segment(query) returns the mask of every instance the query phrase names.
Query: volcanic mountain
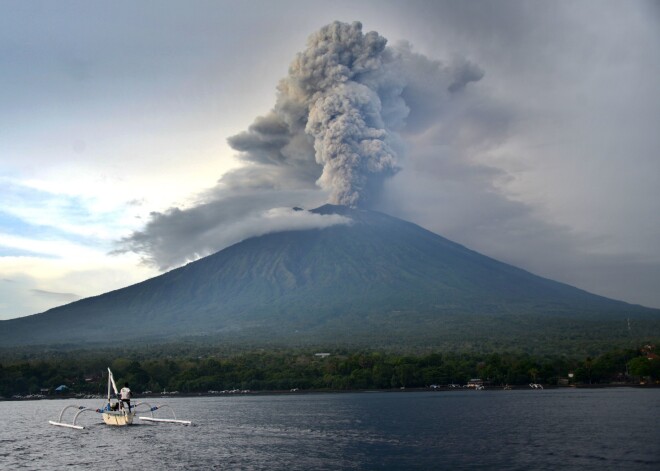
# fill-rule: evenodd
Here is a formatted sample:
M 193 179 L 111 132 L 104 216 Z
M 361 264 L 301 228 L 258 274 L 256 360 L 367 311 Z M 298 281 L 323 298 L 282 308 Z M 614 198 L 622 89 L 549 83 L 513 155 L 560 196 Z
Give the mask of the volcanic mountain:
M 341 345 L 382 346 L 508 347 L 534 348 L 540 342 L 562 347 L 577 342 L 596 344 L 621 340 L 626 342 L 660 334 L 660 311 L 604 298 L 491 259 L 411 223 L 377 212 L 327 205 L 312 211 L 320 215 L 340 214 L 350 222 L 320 229 L 277 232 L 245 240 L 221 251 L 141 283 L 58 307 L 40 314 L 0 322 L 0 345 L 119 343 L 138 340 L 150 342 L 186 338 L 245 345 Z

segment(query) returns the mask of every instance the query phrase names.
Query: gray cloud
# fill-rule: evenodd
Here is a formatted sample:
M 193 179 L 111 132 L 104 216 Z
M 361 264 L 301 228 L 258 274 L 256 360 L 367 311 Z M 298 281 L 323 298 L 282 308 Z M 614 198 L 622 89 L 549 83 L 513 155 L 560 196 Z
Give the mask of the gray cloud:
M 245 131 L 228 139 L 231 147 L 244 153 L 243 160 L 260 163 L 280 164 L 293 156 L 285 149 L 291 142 L 293 136 L 287 124 L 274 113 L 265 116 L 256 118 L 255 122 Z M 306 141 L 301 142 L 303 152 L 297 155 L 313 153 L 313 143 Z
M 229 138 L 228 142 L 238 153 L 245 166 L 225 174 L 216 187 L 199 195 L 196 204 L 187 208 L 174 207 L 165 212 L 153 213 L 145 227 L 120 241 L 117 252 L 133 251 L 142 254 L 145 262 L 167 269 L 212 253 L 247 237 L 290 228 L 323 227 L 329 223 L 344 223 L 303 213 L 269 212 L 273 207 L 312 206 L 328 201 L 348 205 L 378 205 L 383 181 L 396 173 L 406 146 L 398 134 L 407 130 L 423 132 L 439 119 L 450 101 L 457 99 L 467 84 L 482 79 L 483 73 L 479 67 L 465 59 L 455 58 L 449 65 L 416 53 L 407 42 L 388 48 L 385 38 L 374 32 L 363 33 L 361 24 L 334 22 L 311 36 L 307 48 L 294 59 L 287 76 L 278 84 L 278 97 L 273 109 L 264 116 L 257 117 L 247 130 Z
M 377 73 L 351 81 L 366 88 L 308 81 L 304 62 L 279 84 L 275 106 L 245 130 L 228 140 L 246 166 L 223 177 L 222 186 L 200 195 L 200 206 L 219 208 L 203 214 L 218 227 L 229 223 L 220 207 L 229 193 L 259 182 L 252 191 L 270 196 L 289 194 L 272 206 L 310 205 L 348 192 L 333 177 L 320 180 L 332 158 L 321 157 L 327 128 L 314 128 L 315 120 L 349 105 L 370 115 L 370 100 L 360 109 L 361 97 L 373 92 L 380 101 L 379 119 L 365 127 L 385 134 L 386 154 L 392 158 L 385 171 L 377 174 L 365 204 L 415 222 L 494 257 L 601 294 L 660 307 L 657 285 L 660 257 L 657 189 L 659 134 L 654 130 L 660 117 L 660 97 L 655 79 L 660 71 L 660 61 L 655 46 L 660 40 L 657 5 L 652 2 L 619 3 L 582 1 L 547 5 L 519 1 L 465 2 L 419 1 L 364 5 L 342 4 L 331 10 L 316 3 L 311 9 L 324 18 L 357 14 L 392 39 L 410 36 L 416 49 L 406 42 L 388 43 L 380 53 Z M 162 231 L 143 230 L 153 246 L 144 246 L 141 253 L 156 260 L 158 235 L 167 229 L 166 213 L 162 213 Z M 310 124 L 310 89 L 319 93 L 319 114 Z M 324 94 L 330 89 L 341 91 L 326 103 Z M 195 249 L 182 240 L 182 252 L 193 253 Z M 617 281 L 619 272 L 626 272 L 626 279 Z M 180 209 L 201 216 L 194 208 Z M 266 202 L 257 209 L 268 210 Z
M 248 130 L 227 139 L 229 144 L 241 153 L 241 159 L 250 162 L 304 168 L 307 176 L 314 177 L 317 184 L 329 192 L 330 203 L 367 206 L 376 203 L 384 180 L 394 175 L 398 169 L 399 155 L 403 149 L 397 131 L 406 128 L 409 114 L 417 127 L 423 126 L 430 114 L 450 98 L 450 94 L 460 92 L 468 83 L 480 80 L 484 73 L 479 67 L 465 59 L 458 58 L 448 66 L 413 52 L 409 43 L 402 43 L 394 47 L 386 47 L 386 39 L 375 32 L 362 33 L 362 24 L 334 22 L 311 36 L 306 49 L 297 55 L 289 69 L 289 75 L 279 82 L 277 102 L 269 115 L 258 117 Z
M 363 34 L 361 23 L 350 24 L 335 22 L 320 30 L 309 38 L 308 47 L 295 58 L 289 69 L 289 75 L 281 81 L 278 87 L 278 98 L 273 110 L 267 116 L 257 118 L 247 131 L 229 138 L 228 142 L 235 149 L 243 152 L 242 158 L 248 161 L 311 166 L 313 161 L 321 168 L 316 182 L 330 193 L 330 202 L 354 206 L 364 203 L 377 188 L 381 179 L 396 172 L 396 153 L 390 144 L 391 132 L 384 120 L 383 107 L 399 106 L 405 115 L 408 111 L 400 100 L 392 99 L 396 94 L 392 88 L 402 91 L 401 76 L 390 72 L 395 60 L 383 37 L 374 32 Z
M 39 297 L 47 299 L 49 301 L 60 303 L 66 303 L 76 301 L 82 297 L 73 293 L 67 293 L 53 292 L 40 289 L 30 289 L 30 292 Z
M 274 232 L 309 229 L 320 229 L 339 224 L 350 224 L 350 219 L 337 215 L 324 215 L 281 207 L 273 207 L 276 201 L 286 196 L 279 193 L 263 193 L 255 197 L 245 195 L 232 197 L 200 205 L 185 211 L 175 208 L 163 213 L 154 213 L 143 231 L 136 232 L 121 242 L 122 247 L 119 251 L 133 251 L 145 254 L 144 261 L 163 270 L 178 266 L 214 252 L 248 238 Z M 181 240 L 187 240 L 186 244 L 182 245 Z

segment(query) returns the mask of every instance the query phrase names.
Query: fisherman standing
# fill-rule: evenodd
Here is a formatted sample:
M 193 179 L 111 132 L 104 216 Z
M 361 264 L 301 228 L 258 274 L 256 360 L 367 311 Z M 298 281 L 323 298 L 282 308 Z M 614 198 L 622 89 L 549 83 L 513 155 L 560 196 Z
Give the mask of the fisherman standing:
M 131 390 L 129 389 L 129 385 L 126 381 L 123 388 L 120 391 L 120 398 L 123 404 L 124 402 L 128 407 L 129 412 L 131 412 L 131 406 L 130 402 L 131 396 Z

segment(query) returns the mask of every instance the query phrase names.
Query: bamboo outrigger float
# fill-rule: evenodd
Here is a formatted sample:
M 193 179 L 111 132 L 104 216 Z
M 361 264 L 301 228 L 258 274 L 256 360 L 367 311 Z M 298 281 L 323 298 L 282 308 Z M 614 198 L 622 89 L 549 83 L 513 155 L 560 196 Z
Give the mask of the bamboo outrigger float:
M 150 422 L 163 422 L 190 425 L 192 421 L 179 420 L 171 407 L 167 405 L 162 405 L 152 406 L 145 402 L 138 403 L 131 407 L 127 405 L 119 398 L 119 394 L 110 368 L 108 368 L 108 385 L 107 400 L 103 407 L 98 409 L 94 409 L 83 406 L 76 406 L 70 405 L 65 407 L 60 413 L 58 421 L 48 421 L 52 425 L 76 429 L 84 429 L 84 427 L 76 424 L 78 417 L 84 412 L 93 412 L 102 414 L 103 422 L 108 425 L 115 426 L 127 426 L 132 424 L 139 407 L 144 406 L 149 407 L 146 411 L 150 413 L 149 417 L 138 416 L 139 420 Z M 169 408 L 172 412 L 174 419 L 153 418 L 153 412 L 164 408 Z M 66 423 L 62 421 L 65 412 L 70 409 L 75 409 L 79 410 L 75 414 L 71 423 Z M 112 395 L 114 391 L 115 402 L 113 402 Z

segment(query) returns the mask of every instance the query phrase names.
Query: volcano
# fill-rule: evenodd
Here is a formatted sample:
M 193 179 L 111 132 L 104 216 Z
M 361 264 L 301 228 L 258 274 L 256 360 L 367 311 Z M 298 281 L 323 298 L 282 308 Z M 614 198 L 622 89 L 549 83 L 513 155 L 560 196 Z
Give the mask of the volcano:
M 272 233 L 242 241 L 219 252 L 140 283 L 30 316 L 0 322 L 0 341 L 3 346 L 65 344 L 81 345 L 103 343 L 169 341 L 188 338 L 243 345 L 358 345 L 366 347 L 403 346 L 530 348 L 540 344 L 552 344 L 558 349 L 572 345 L 626 342 L 660 335 L 660 310 L 645 308 L 598 296 L 536 275 L 485 256 L 409 222 L 376 212 L 326 204 L 312 213 L 344 215 L 351 222 L 320 229 Z

